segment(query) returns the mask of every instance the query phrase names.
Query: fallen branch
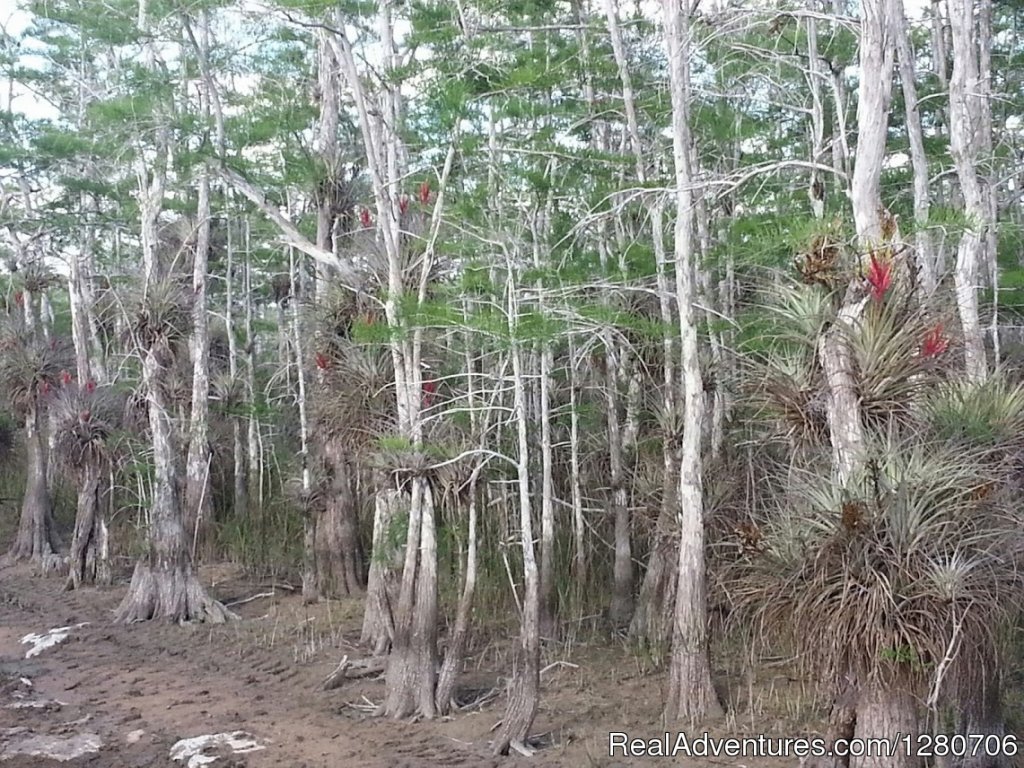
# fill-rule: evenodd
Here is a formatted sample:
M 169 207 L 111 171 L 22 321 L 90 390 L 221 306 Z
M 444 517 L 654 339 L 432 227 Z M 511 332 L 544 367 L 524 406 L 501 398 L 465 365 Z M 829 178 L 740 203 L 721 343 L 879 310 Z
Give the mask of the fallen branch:
M 273 597 L 277 594 L 274 590 L 269 592 L 262 592 L 240 600 L 230 602 L 225 604 L 225 607 L 229 607 L 241 605 L 265 597 Z
M 345 680 L 358 679 L 367 677 L 384 672 L 387 662 L 386 657 L 374 657 L 352 661 L 345 655 L 339 664 L 320 684 L 320 690 L 332 690 L 340 687 Z

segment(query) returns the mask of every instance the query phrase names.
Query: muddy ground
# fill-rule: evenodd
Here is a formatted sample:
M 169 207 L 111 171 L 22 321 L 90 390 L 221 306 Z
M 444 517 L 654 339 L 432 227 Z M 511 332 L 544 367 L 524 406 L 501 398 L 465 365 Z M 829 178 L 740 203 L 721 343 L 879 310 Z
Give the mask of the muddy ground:
M 615 730 L 646 738 L 659 737 L 664 671 L 648 671 L 612 637 L 545 649 L 542 704 L 534 729 L 544 747 L 533 758 L 491 756 L 491 729 L 502 716 L 505 698 L 500 695 L 443 721 L 411 723 L 371 717 L 366 710 L 384 696 L 381 679 L 352 680 L 336 691 L 317 690 L 343 656 L 363 657 L 357 645 L 362 606 L 358 599 L 328 602 L 306 608 L 293 593 L 243 579 L 230 567 L 203 568 L 202 578 L 220 600 L 230 603 L 243 620 L 220 626 L 177 626 L 153 622 L 126 627 L 109 622 L 126 586 L 63 592 L 61 580 L 35 577 L 24 565 L 0 569 L 0 765 L 14 768 L 64 765 L 97 768 L 147 768 L 188 765 L 188 756 L 175 763 L 169 753 L 179 740 L 207 734 L 244 731 L 264 748 L 251 752 L 211 751 L 216 768 L 390 768 L 543 766 L 736 765 L 766 766 L 795 765 L 793 760 L 608 758 L 608 732 Z M 716 734 L 786 733 L 800 715 L 760 717 L 776 703 L 794 700 L 793 681 L 783 675 L 770 675 L 749 689 L 737 682 L 729 696 L 749 699 L 736 705 L 737 714 L 711 728 Z M 469 659 L 465 682 L 472 688 L 501 690 L 509 669 L 502 642 L 481 643 Z M 41 736 L 74 751 L 101 742 L 100 749 L 61 763 L 51 758 L 25 756 Z M 71 625 L 66 641 L 25 658 L 32 646 L 21 642 L 25 635 Z

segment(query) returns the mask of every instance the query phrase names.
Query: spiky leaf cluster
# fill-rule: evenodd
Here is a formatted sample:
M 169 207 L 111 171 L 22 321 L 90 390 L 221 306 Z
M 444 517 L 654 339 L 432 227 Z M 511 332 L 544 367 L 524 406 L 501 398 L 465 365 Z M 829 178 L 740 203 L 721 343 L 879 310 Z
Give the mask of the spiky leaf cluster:
M 871 445 L 873 460 L 845 490 L 830 481 L 828 455 L 821 455 L 820 471 L 796 471 L 788 490 L 756 528 L 757 549 L 734 562 L 723 578 L 737 610 L 733 619 L 745 618 L 763 640 L 783 639 L 797 647 L 801 664 L 825 681 L 853 672 L 861 680 L 924 679 L 956 640 L 969 649 L 991 653 L 996 644 L 995 629 L 1020 606 L 1024 519 L 1007 500 L 1012 491 L 1000 482 L 1006 470 L 990 453 L 936 441 L 891 439 Z
M 117 435 L 124 419 L 125 411 L 123 398 L 110 386 L 97 386 L 89 382 L 84 385 L 70 383 L 60 389 L 53 402 L 55 448 L 62 464 L 73 472 L 78 473 L 85 467 L 100 465 L 110 459 Z
M 166 278 L 132 289 L 125 298 L 124 306 L 128 316 L 128 333 L 131 340 L 143 350 L 161 350 L 172 351 L 187 339 L 191 330 L 191 316 L 192 295 L 178 279 Z
M 14 324 L 8 324 L 0 328 L 0 390 L 11 407 L 17 414 L 22 414 L 38 404 L 39 400 L 51 394 L 60 384 L 60 373 L 69 366 L 70 355 L 66 344 L 60 339 L 45 340 Z

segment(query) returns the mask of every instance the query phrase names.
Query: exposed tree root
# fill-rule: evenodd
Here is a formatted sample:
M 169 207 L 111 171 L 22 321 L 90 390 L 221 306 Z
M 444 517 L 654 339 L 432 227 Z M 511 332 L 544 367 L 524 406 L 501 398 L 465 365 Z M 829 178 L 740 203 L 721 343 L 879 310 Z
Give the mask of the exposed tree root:
M 136 566 L 129 590 L 115 612 L 115 622 L 127 624 L 155 619 L 167 620 L 179 623 L 197 622 L 220 623 L 239 618 L 217 601 L 211 599 L 189 566 L 153 567 L 141 560 Z

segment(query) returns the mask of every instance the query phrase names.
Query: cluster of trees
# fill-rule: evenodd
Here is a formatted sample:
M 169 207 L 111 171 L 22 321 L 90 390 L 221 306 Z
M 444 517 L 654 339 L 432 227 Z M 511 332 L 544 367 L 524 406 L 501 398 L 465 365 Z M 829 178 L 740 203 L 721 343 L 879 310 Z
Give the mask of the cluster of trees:
M 52 505 L 61 465 L 78 498 L 69 559 L 68 588 L 110 580 L 117 555 L 135 558 L 118 621 L 233 619 L 195 579 L 195 562 L 229 555 L 255 565 L 294 566 L 305 599 L 365 593 L 364 644 L 388 662 L 383 715 L 434 717 L 451 711 L 479 600 L 515 607 L 520 620 L 512 684 L 495 751 L 525 751 L 538 703 L 541 644 L 595 611 L 668 664 L 667 718 L 695 722 L 722 711 L 712 681 L 709 633 L 746 633 L 751 649 L 789 647 L 832 700 L 831 736 L 884 736 L 931 727 L 1001 734 L 1000 683 L 1021 598 L 1022 512 L 1012 502 L 1021 484 L 1024 391 L 1016 376 L 1021 168 L 1019 4 L 936 0 L 923 11 L 896 0 L 811 0 L 752 8 L 666 0 L 659 10 L 582 2 L 225 2 L 114 1 L 42 0 L 24 3 L 32 23 L 2 40 L 7 93 L 0 160 L 8 274 L 0 366 L 9 411 L 27 446 L 21 523 L 7 557 L 62 568 Z M 27 117 L 12 94 L 28 92 L 53 115 Z M 443 660 L 437 641 L 450 613 Z

